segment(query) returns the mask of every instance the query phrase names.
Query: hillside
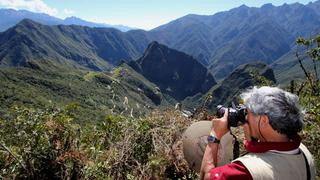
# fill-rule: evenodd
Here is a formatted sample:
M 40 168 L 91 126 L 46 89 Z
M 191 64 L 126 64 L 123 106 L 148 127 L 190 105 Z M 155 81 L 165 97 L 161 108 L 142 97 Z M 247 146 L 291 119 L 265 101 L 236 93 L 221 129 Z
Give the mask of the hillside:
M 244 31 L 240 38 L 229 43 L 217 50 L 213 56 L 213 60 L 209 68 L 213 73 L 214 71 L 214 76 L 219 79 L 223 78 L 231 72 L 229 71 L 234 69 L 238 66 L 242 64 L 249 63 L 257 61 L 261 61 L 267 64 L 269 64 L 282 55 L 290 50 L 290 43 L 294 42 L 294 38 L 288 35 L 289 33 L 275 23 L 271 21 L 263 21 L 249 27 L 245 27 L 247 30 Z
M 23 20 L 16 26 L 0 34 L 0 64 L 10 66 L 25 66 L 31 61 L 39 62 L 40 61 L 51 62 L 52 64 L 56 64 L 73 68 L 85 68 L 93 70 L 104 70 L 111 69 L 112 66 L 117 65 L 122 61 L 126 61 L 137 58 L 141 55 L 146 46 L 148 41 L 142 31 L 133 31 L 125 33 L 115 29 L 101 28 L 92 28 L 72 25 L 70 26 L 61 25 L 57 26 L 49 26 L 40 24 L 30 20 Z
M 151 111 L 153 108 L 170 107 L 170 105 L 160 92 L 156 89 L 156 85 L 149 82 L 139 74 L 133 71 L 130 67 L 124 65 L 117 68 L 111 73 L 105 72 L 69 70 L 51 71 L 44 71 L 30 68 L 20 67 L 1 67 L 0 70 L 0 98 L 1 102 L 0 109 L 0 117 L 4 117 L 8 110 L 15 106 L 21 106 L 33 108 L 44 109 L 55 107 L 62 107 L 68 105 L 74 105 L 78 107 L 75 110 L 76 117 L 81 123 L 99 122 L 107 114 L 118 113 L 122 112 L 129 115 L 138 116 Z

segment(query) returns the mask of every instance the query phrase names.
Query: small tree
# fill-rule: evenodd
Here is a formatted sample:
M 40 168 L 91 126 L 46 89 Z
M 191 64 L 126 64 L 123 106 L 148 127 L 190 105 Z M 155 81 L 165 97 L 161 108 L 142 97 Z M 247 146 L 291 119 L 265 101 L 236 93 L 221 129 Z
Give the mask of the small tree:
M 298 47 L 302 47 L 302 55 L 298 49 L 297 49 L 296 53 L 296 57 L 313 91 L 313 95 L 319 95 L 319 88 L 317 88 L 317 87 L 319 83 L 319 79 L 317 71 L 317 61 L 320 61 L 320 34 L 315 37 L 310 39 L 306 39 L 301 37 L 297 38 L 296 42 L 298 46 Z M 311 71 L 307 71 L 302 62 L 306 59 L 310 59 L 309 58 L 312 60 L 313 64 L 313 72 Z
M 320 138 L 320 134 L 319 130 L 320 126 L 320 84 L 318 75 L 317 70 L 317 64 L 320 60 L 320 34 L 313 38 L 308 40 L 303 38 L 298 38 L 296 41 L 300 48 L 301 47 L 303 51 L 300 50 L 301 54 L 297 49 L 296 56 L 298 61 L 306 77 L 306 80 L 302 82 L 297 86 L 292 80 L 290 90 L 294 93 L 298 93 L 301 105 L 306 109 L 305 118 L 305 125 L 304 129 L 301 134 L 303 139 L 303 143 L 309 147 L 307 148 L 311 151 L 315 158 L 318 173 L 320 170 L 320 152 L 319 150 L 320 146 L 318 142 Z M 307 59 L 311 59 L 313 64 L 313 69 L 308 71 L 303 65 L 302 61 Z

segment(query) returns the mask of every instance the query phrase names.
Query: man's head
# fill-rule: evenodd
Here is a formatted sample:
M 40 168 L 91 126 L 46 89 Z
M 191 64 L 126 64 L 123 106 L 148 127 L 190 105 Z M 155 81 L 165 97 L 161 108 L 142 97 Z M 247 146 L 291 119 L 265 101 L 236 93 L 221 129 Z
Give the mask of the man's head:
M 298 97 L 295 95 L 276 87 L 265 87 L 257 88 L 255 87 L 241 94 L 244 104 L 248 109 L 248 118 L 249 124 L 252 130 L 252 135 L 257 137 L 261 136 L 261 128 L 266 132 L 270 126 L 273 130 L 290 138 L 293 134 L 294 135 L 302 129 L 303 125 L 303 115 L 300 109 L 298 102 Z M 262 125 L 266 124 L 266 126 Z

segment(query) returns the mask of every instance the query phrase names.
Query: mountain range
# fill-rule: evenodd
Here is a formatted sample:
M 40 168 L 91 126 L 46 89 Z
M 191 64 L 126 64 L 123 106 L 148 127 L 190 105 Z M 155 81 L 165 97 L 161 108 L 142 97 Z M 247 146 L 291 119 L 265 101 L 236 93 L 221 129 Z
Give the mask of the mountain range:
M 215 78 L 219 80 L 224 78 L 241 64 L 259 61 L 270 64 L 280 59 L 285 62 L 291 59 L 282 58 L 295 47 L 295 38 L 300 36 L 307 37 L 317 34 L 320 30 L 320 16 L 317 7 L 319 8 L 320 0 L 305 5 L 297 3 L 291 4 L 284 4 L 281 6 L 274 6 L 271 4 L 266 4 L 259 8 L 249 7 L 243 5 L 237 8 L 207 16 L 191 14 L 178 19 L 149 31 L 139 30 L 130 31 L 125 34 L 117 32 L 125 37 L 126 41 L 121 37 L 121 41 L 119 46 L 103 46 L 106 51 L 110 49 L 118 52 L 93 52 L 99 54 L 94 59 L 103 59 L 109 63 L 116 64 L 122 60 L 127 61 L 140 57 L 149 43 L 156 41 L 169 47 L 186 53 L 192 56 L 209 69 Z M 106 33 L 99 34 L 95 33 L 96 39 L 101 39 L 108 38 L 108 41 L 117 41 L 119 35 L 111 35 L 115 37 L 107 37 Z M 58 20 L 54 19 L 44 24 L 55 24 Z M 92 48 L 92 44 L 88 44 L 89 52 L 93 49 L 100 49 L 100 47 Z M 106 63 L 102 65 L 92 65 L 95 66 L 103 66 L 95 69 L 105 69 Z M 88 33 L 92 30 L 97 32 L 96 28 L 91 29 L 87 28 Z M 72 26 L 74 31 L 81 26 Z M 65 36 L 70 36 L 70 34 L 62 34 Z M 43 21 L 42 15 L 39 21 Z M 102 31 L 113 31 L 105 29 Z M 129 53 L 125 52 L 129 49 Z M 89 36 L 89 39 L 93 37 Z M 285 64 L 280 62 L 279 64 Z M 97 62 L 92 63 L 97 64 Z
M 214 76 L 219 79 L 224 77 L 239 65 L 248 62 L 253 62 L 258 60 L 269 64 L 276 60 L 291 50 L 294 46 L 294 40 L 299 36 L 308 37 L 320 32 L 320 16 L 317 7 L 319 7 L 320 1 L 316 1 L 305 5 L 297 3 L 293 4 L 285 4 L 277 7 L 270 4 L 263 5 L 261 8 L 249 7 L 244 5 L 237 8 L 207 16 L 199 15 L 188 15 L 154 29 L 150 33 L 154 35 L 157 41 L 175 49 L 191 54 L 203 64 L 209 67 Z
M 0 15 L 1 19 L 0 26 L 0 32 L 6 30 L 20 22 L 21 20 L 26 19 L 30 19 L 45 25 L 78 25 L 92 27 L 94 27 L 115 28 L 124 32 L 137 28 L 132 28 L 127 26 L 121 25 L 113 25 L 101 23 L 97 23 L 84 20 L 73 16 L 62 19 L 42 13 L 38 13 L 32 12 L 25 10 L 3 9 L 0 9 Z
M 215 100 L 208 106 L 213 109 L 217 104 L 230 102 L 242 90 L 256 83 L 251 71 L 258 71 L 257 75 L 265 77 L 275 83 L 287 83 L 292 79 L 302 77 L 303 73 L 297 73 L 299 65 L 294 56 L 296 46 L 295 39 L 299 36 L 307 36 L 316 34 L 320 32 L 320 15 L 317 11 L 320 1 L 304 5 L 297 3 L 289 5 L 285 4 L 277 7 L 270 4 L 266 4 L 260 8 L 251 8 L 244 6 L 210 16 L 188 15 L 149 31 L 139 30 L 132 30 L 123 32 L 114 28 L 90 27 L 84 23 L 80 25 L 56 25 L 57 23 L 40 23 L 36 20 L 25 19 L 0 34 L 0 58 L 1 82 L 5 82 L 11 86 L 3 85 L 1 97 L 4 101 L 6 106 L 15 102 L 21 102 L 33 104 L 42 103 L 49 97 L 61 104 L 74 101 L 83 104 L 82 108 L 97 109 L 103 110 L 116 106 L 119 112 L 130 109 L 135 112 L 140 107 L 160 107 L 171 106 L 177 102 L 181 102 L 190 109 L 203 103 L 209 94 Z M 29 101 L 26 97 L 33 97 L 36 93 L 41 99 Z M 306 68 L 311 69 L 312 62 L 304 61 Z M 67 21 L 71 22 L 78 19 L 74 18 Z M 17 92 L 17 96 L 10 93 Z
M 214 79 L 210 72 L 200 63 L 191 56 L 168 47 L 157 42 L 152 42 L 148 46 L 142 56 L 137 61 L 124 62 L 120 65 L 111 71 L 101 72 L 88 69 L 66 68 L 54 69 L 50 69 L 50 66 L 43 66 L 42 62 L 38 62 L 39 67 L 34 65 L 13 67 L 7 66 L 0 66 L 0 73 L 1 90 L 0 99 L 2 101 L 0 115 L 4 114 L 12 105 L 21 104 L 38 107 L 47 107 L 51 105 L 60 105 L 71 103 L 77 103 L 80 113 L 77 117 L 86 124 L 86 117 L 93 120 L 101 118 L 104 112 L 129 113 L 132 115 L 139 115 L 155 108 L 164 108 L 172 106 L 178 102 L 182 102 L 185 107 L 191 109 L 200 105 L 205 99 L 207 95 L 211 93 L 215 101 L 208 106 L 213 109 L 217 103 L 230 103 L 233 97 L 246 88 L 255 84 L 254 77 L 250 74 L 254 69 L 261 75 L 274 82 L 276 82 L 272 69 L 262 63 L 248 64 L 240 66 L 223 81 L 218 83 Z

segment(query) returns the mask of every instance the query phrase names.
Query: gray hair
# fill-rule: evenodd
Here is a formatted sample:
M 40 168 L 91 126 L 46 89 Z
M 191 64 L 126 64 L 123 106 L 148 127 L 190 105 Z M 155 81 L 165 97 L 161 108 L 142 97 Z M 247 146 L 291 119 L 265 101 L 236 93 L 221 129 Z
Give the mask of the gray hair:
M 244 105 L 256 115 L 267 115 L 269 119 L 270 124 L 273 129 L 282 134 L 286 134 L 289 138 L 290 137 L 298 132 L 302 130 L 303 124 L 303 114 L 301 110 L 298 102 L 299 100 L 298 96 L 288 92 L 276 87 L 269 87 L 265 86 L 260 88 L 254 87 L 245 92 L 240 95 L 244 102 Z

